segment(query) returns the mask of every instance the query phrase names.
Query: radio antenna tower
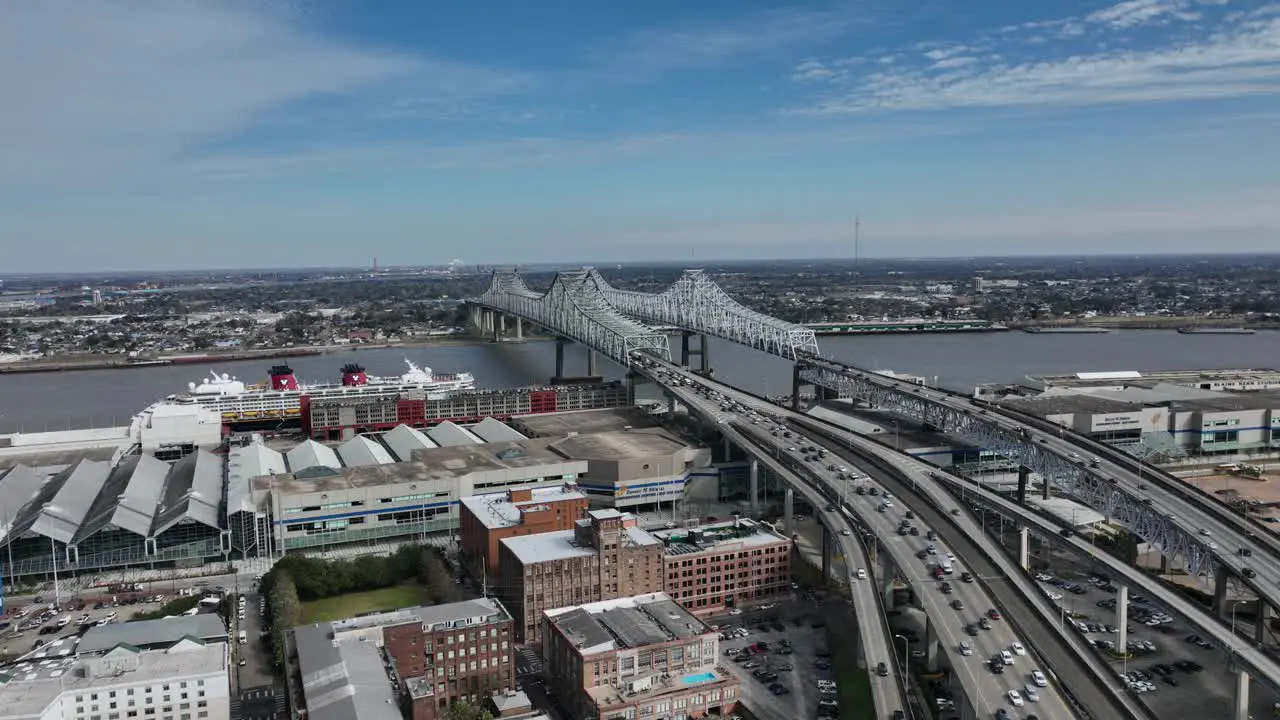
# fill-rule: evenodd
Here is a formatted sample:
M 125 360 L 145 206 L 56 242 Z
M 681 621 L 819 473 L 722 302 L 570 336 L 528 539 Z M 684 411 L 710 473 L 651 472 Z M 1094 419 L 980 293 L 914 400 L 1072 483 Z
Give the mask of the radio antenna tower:
M 855 214 L 855 227 L 854 250 L 854 256 L 855 266 L 859 265 L 860 243 L 859 231 L 860 229 L 860 216 Z

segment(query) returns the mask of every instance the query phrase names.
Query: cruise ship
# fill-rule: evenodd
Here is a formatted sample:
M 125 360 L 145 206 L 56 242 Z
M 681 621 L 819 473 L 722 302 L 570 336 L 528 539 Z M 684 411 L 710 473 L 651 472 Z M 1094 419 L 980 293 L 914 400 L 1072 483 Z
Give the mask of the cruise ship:
M 277 365 L 270 368 L 269 383 L 250 385 L 232 376 L 215 372 L 198 383 L 188 383 L 188 393 L 169 396 L 168 400 L 182 404 L 197 404 L 219 414 L 224 425 L 299 419 L 303 414 L 304 404 L 319 400 L 358 400 L 395 398 L 416 395 L 423 398 L 442 397 L 457 391 L 474 389 L 475 379 L 470 373 L 445 374 L 435 373 L 428 367 L 420 367 L 406 359 L 407 371 L 400 376 L 386 377 L 368 375 L 363 367 L 350 362 L 341 368 L 341 383 L 300 383 L 289 365 Z

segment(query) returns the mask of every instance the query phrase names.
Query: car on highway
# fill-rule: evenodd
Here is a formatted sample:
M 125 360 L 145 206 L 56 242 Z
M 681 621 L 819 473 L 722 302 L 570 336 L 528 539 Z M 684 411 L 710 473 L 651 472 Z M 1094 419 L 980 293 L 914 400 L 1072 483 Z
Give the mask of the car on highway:
M 971 641 L 967 640 L 962 640 L 959 644 L 958 648 L 961 655 L 964 656 L 971 656 L 973 653 L 973 645 Z
M 867 574 L 865 569 L 859 568 L 856 573 L 857 579 L 863 580 L 867 578 Z
M 841 535 L 844 536 L 848 537 L 852 534 L 850 530 L 847 528 L 845 528 L 841 530 Z
M 1014 658 L 1010 651 L 1006 650 L 1001 650 L 999 656 L 1004 665 L 1014 665 Z
M 1040 698 L 1037 688 L 1034 685 L 1026 684 L 1022 693 L 1026 700 L 1034 702 L 1038 702 Z
M 988 610 L 986 617 L 992 620 L 1000 620 L 1002 616 L 998 610 L 994 608 Z
M 1020 693 L 1016 690 L 1009 690 L 1007 694 L 1008 699 L 1011 704 L 1016 707 L 1021 707 L 1024 705 L 1024 701 Z
M 1047 679 L 1043 672 L 1038 669 L 1031 670 L 1030 676 L 1033 684 L 1039 687 L 1047 687 Z
M 1025 656 L 1027 652 L 1024 646 L 1018 641 L 1014 641 L 1011 645 L 1010 648 L 1015 655 L 1021 656 Z

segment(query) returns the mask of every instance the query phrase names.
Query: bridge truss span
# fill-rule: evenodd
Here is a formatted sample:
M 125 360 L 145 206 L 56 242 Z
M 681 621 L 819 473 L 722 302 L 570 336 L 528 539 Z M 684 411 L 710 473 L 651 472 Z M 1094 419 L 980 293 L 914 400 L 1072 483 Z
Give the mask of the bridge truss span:
M 688 331 L 721 338 L 794 361 L 803 356 L 820 356 L 816 334 L 812 329 L 772 317 L 745 307 L 726 292 L 702 270 L 685 270 L 679 279 L 667 290 L 657 294 L 613 288 L 595 269 L 586 269 L 595 285 L 607 301 L 622 314 L 653 325 L 672 326 Z
M 856 398 L 878 408 L 919 420 L 925 427 L 946 434 L 965 438 L 979 447 L 1009 459 L 1041 476 L 1043 482 L 1068 494 L 1112 520 L 1125 524 L 1135 534 L 1159 548 L 1170 559 L 1179 558 L 1191 575 L 1213 574 L 1220 563 L 1204 540 L 1185 528 L 1176 518 L 1163 514 L 1116 482 L 1089 467 L 1082 459 L 1066 457 L 1035 442 L 1024 434 L 1000 425 L 985 410 L 964 408 L 956 397 L 947 396 L 945 400 L 931 399 L 939 390 L 895 387 L 892 380 L 819 358 L 806 358 L 797 368 L 800 381 L 836 391 L 841 397 Z
M 591 273 L 585 270 L 558 273 L 549 288 L 544 293 L 529 289 L 517 270 L 494 271 L 490 285 L 479 297 L 472 300 L 474 304 L 520 318 L 602 353 L 618 364 L 627 366 L 632 353 L 641 350 L 670 361 L 669 339 L 665 334 L 626 317 L 613 308 L 597 286 Z

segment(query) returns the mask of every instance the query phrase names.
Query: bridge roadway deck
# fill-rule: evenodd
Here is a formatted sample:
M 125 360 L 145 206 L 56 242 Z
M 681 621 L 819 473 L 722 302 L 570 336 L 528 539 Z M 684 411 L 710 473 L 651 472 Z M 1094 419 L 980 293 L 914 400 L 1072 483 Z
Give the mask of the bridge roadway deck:
M 964 625 L 978 620 L 978 613 L 997 606 L 983 581 L 971 584 L 953 583 L 953 595 L 949 597 L 936 590 L 938 584 L 926 575 L 924 567 L 914 553 L 928 544 L 915 536 L 906 542 L 896 534 L 898 508 L 893 516 L 876 512 L 874 505 L 850 506 L 863 525 L 879 537 L 903 577 L 911 583 L 947 657 L 978 717 L 992 717 L 998 708 L 1011 709 L 1006 693 L 1014 689 L 1021 690 L 1028 681 L 1031 664 L 1025 660 L 1009 672 L 998 676 L 981 669 L 981 662 L 1018 641 L 1009 623 L 995 623 L 993 629 L 973 639 L 975 653 L 969 657 L 960 655 L 958 645 L 965 638 Z M 840 497 L 835 475 L 820 464 L 809 465 L 780 446 L 768 447 L 776 440 L 738 413 L 721 410 L 717 404 L 702 397 L 689 388 L 676 386 L 668 389 L 687 407 L 716 420 L 721 428 L 731 428 L 734 441 L 740 442 L 744 434 L 754 435 L 757 452 L 753 455 L 772 468 L 777 465 L 775 458 L 786 457 L 789 465 L 813 476 L 826 487 L 827 497 Z M 1043 689 L 1040 702 L 1034 704 L 1034 713 L 1042 717 L 1063 720 L 1076 717 L 1055 687 Z M 950 608 L 950 601 L 957 597 L 964 601 L 967 610 L 962 613 Z M 850 580 L 855 584 L 859 582 L 874 594 L 883 577 L 874 582 Z M 816 509 L 825 507 L 827 499 L 820 496 L 812 503 Z M 694 383 L 705 382 L 690 373 L 686 379 Z M 867 665 L 874 666 L 876 661 L 868 652 Z M 758 401 L 746 395 L 744 400 L 754 405 Z M 891 649 L 881 657 L 893 659 Z M 788 475 L 794 479 L 796 471 L 789 468 Z M 908 547 L 912 540 L 921 547 Z M 764 442 L 765 452 L 758 452 Z M 779 410 L 771 405 L 766 410 Z M 1098 717 L 1118 717 L 1113 714 Z
M 1091 543 L 1077 536 L 1065 538 L 1058 532 L 1060 527 L 1056 520 L 1047 518 L 971 481 L 926 465 L 918 460 L 820 419 L 809 417 L 797 417 L 795 422 L 803 426 L 809 424 L 831 426 L 831 436 L 888 460 L 905 469 L 914 468 L 917 486 L 928 493 L 937 503 L 950 496 L 941 492 L 940 483 L 965 489 L 967 498 L 982 503 L 1034 529 L 1042 536 L 1065 545 L 1105 567 L 1114 580 L 1123 578 L 1124 584 L 1151 597 L 1188 621 L 1201 634 L 1211 639 L 1223 648 L 1232 649 L 1256 679 L 1276 688 L 1280 687 L 1280 665 L 1264 653 L 1235 637 L 1227 626 L 1153 577 L 1105 553 L 1098 553 Z
M 893 660 L 893 651 L 880 595 L 873 583 L 858 580 L 852 574 L 856 566 L 869 567 L 869 557 L 858 533 L 854 532 L 848 519 L 838 512 L 824 510 L 826 501 L 818 490 L 802 480 L 791 470 L 758 446 L 756 440 L 743 433 L 727 418 L 721 418 L 727 421 L 719 426 L 729 439 L 750 453 L 754 446 L 762 464 L 794 487 L 815 509 L 815 513 L 845 556 L 845 567 L 851 574 L 847 579 L 854 611 L 859 621 L 859 630 L 865 664 L 869 674 L 872 696 L 877 718 L 890 718 L 895 710 L 906 709 L 905 682 Z M 694 393 L 677 389 L 676 393 L 683 403 L 708 417 L 719 416 L 714 405 L 706 402 Z M 878 676 L 873 670 L 879 662 L 885 662 L 889 673 L 884 677 Z M 841 534 L 840 529 L 849 529 L 850 535 Z
M 899 536 L 895 530 L 915 504 L 900 501 L 905 497 L 894 485 L 878 482 L 898 500 L 884 514 L 876 510 L 880 497 L 858 495 L 850 489 L 844 493 L 846 510 L 877 537 L 897 568 L 898 576 L 910 584 L 938 639 L 978 718 L 992 717 L 998 708 L 1013 709 L 1006 696 L 1009 690 L 1023 691 L 1032 669 L 1044 669 L 1048 664 L 1029 658 L 1015 658 L 1015 666 L 996 676 L 981 664 L 1021 640 L 1011 622 L 994 622 L 992 629 L 971 638 L 964 633 L 965 625 L 977 622 L 987 610 L 1005 605 L 997 602 L 991 589 L 1004 583 L 1002 574 L 970 562 L 974 555 L 981 558 L 981 553 L 963 553 L 966 548 L 945 542 L 947 521 L 941 513 L 919 514 L 911 522 L 923 532 L 934 528 L 941 540 L 931 543 L 922 536 Z M 840 450 L 816 435 L 810 436 L 793 426 L 794 439 L 771 438 L 796 466 L 801 466 L 820 479 L 828 490 L 828 497 L 841 498 L 841 482 L 824 462 L 807 463 L 802 452 L 785 448 L 806 444 L 826 446 L 833 459 Z M 1041 699 L 1025 709 L 1046 720 L 1076 718 L 1055 684 L 1039 691 Z M 953 574 L 946 578 L 953 590 L 950 596 L 941 592 L 927 565 L 946 555 L 949 548 L 954 551 Z M 964 656 L 959 653 L 959 643 L 967 638 L 974 644 L 974 655 Z M 915 554 L 933 543 L 938 554 L 921 561 Z M 962 583 L 956 579 L 967 570 L 978 580 L 973 583 Z M 959 612 L 950 606 L 956 598 L 965 604 Z M 940 506 L 947 510 L 958 505 L 953 501 Z M 876 577 L 877 586 L 890 578 Z M 753 426 L 758 433 L 765 433 L 763 426 Z
M 1119 451 L 1060 428 L 1043 419 L 1024 417 L 989 403 L 976 403 L 970 398 L 935 388 L 923 388 L 849 366 L 844 367 L 859 380 L 919 401 L 926 401 L 960 413 L 975 413 L 975 403 L 984 411 L 981 420 L 1009 433 L 1028 432 L 1027 440 L 1071 462 L 1083 455 L 1099 457 L 1099 465 L 1088 472 L 1115 480 L 1115 485 L 1137 504 L 1149 498 L 1151 506 L 1197 537 L 1220 565 L 1227 568 L 1275 608 L 1280 609 L 1280 539 L 1268 531 L 1259 529 L 1202 493 L 1170 475 L 1148 468 L 1144 473 L 1135 460 L 1115 461 Z M 1243 578 L 1239 570 L 1248 565 L 1257 575 L 1253 578 Z M 1254 554 L 1247 560 L 1239 554 L 1245 547 Z M 832 361 L 820 361 L 828 364 L 843 365 Z M 1227 619 L 1219 618 L 1224 627 Z M 1105 513 L 1106 508 L 1094 508 Z M 1208 535 L 1198 535 L 1203 529 Z
M 1097 717 L 1106 718 L 1123 716 L 1143 717 L 1147 712 L 1130 697 L 1116 689 L 1110 673 L 1081 643 L 1079 638 L 1069 633 L 1060 633 L 1042 615 L 1050 610 L 1028 605 L 1026 598 L 1034 598 L 1042 604 L 1046 602 L 1024 576 L 1009 572 L 1008 577 L 1028 585 L 1019 593 L 1006 583 L 997 583 L 991 588 L 1006 609 L 1012 611 L 1046 659 L 1048 665 L 1058 672 L 1077 699 Z M 659 363 L 662 369 L 675 373 L 684 382 L 703 384 L 760 411 L 795 420 L 806 418 L 725 385 L 693 375 L 667 363 Z M 966 560 L 976 567 L 979 561 L 972 559 L 984 555 L 989 558 L 1009 560 L 983 536 L 972 520 L 965 515 L 968 525 L 958 534 L 965 535 L 968 542 L 953 540 L 957 549 L 964 551 Z M 887 483 L 892 482 L 887 474 L 882 473 L 879 478 Z M 990 545 L 984 552 L 976 547 L 976 543 Z M 989 576 L 997 573 L 979 568 L 980 573 Z M 858 439 L 856 435 L 847 433 L 849 440 Z M 669 382 L 658 378 L 667 387 Z

